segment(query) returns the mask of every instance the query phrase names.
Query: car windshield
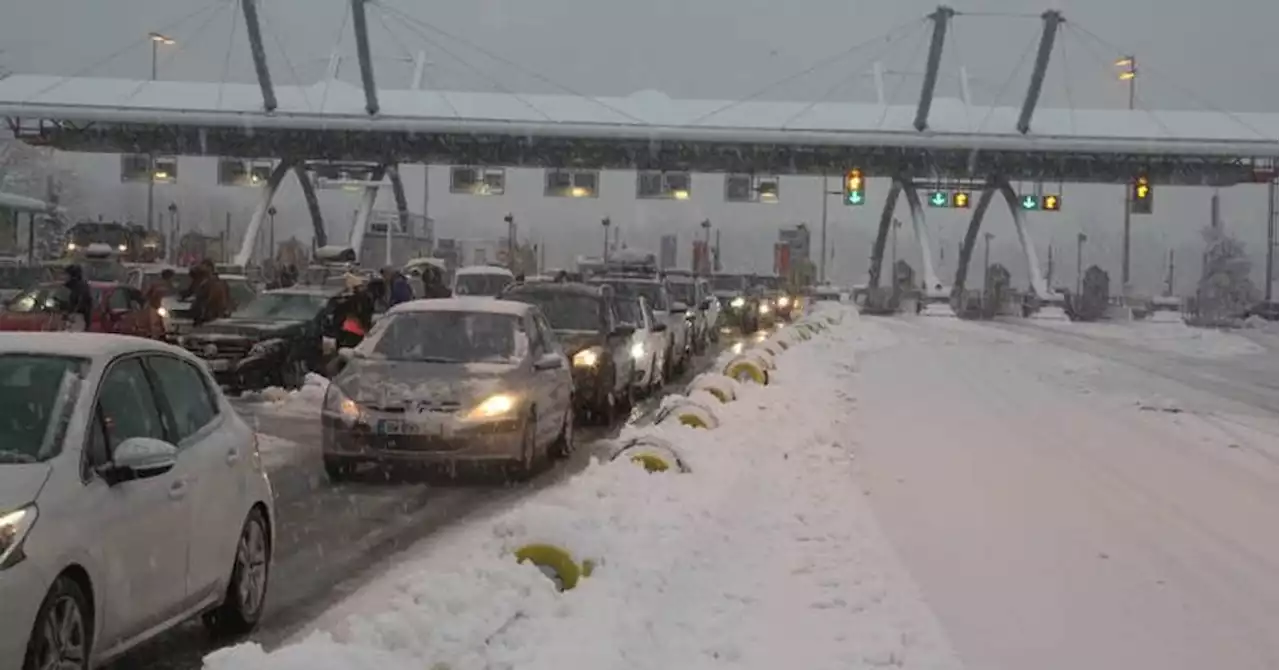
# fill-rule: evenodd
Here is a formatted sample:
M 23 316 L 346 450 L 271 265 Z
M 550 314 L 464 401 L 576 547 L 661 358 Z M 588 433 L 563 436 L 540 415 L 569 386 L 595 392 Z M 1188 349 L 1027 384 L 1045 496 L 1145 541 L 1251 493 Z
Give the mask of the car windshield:
M 597 297 L 564 291 L 547 290 L 547 291 L 527 290 L 509 294 L 505 298 L 538 306 L 541 310 L 554 330 L 565 331 L 584 331 L 597 332 L 602 329 L 604 321 L 601 312 L 601 303 Z
M 314 318 L 325 306 L 327 299 L 324 295 L 297 293 L 267 293 L 258 296 L 231 314 L 233 318 L 275 320 L 308 320 Z
M 250 304 L 254 299 L 256 295 L 252 285 L 245 278 L 223 278 L 227 285 L 229 294 L 232 304 L 237 306 Z
M 84 259 L 78 262 L 82 269 L 84 278 L 88 281 L 93 281 L 119 283 L 126 281 L 128 272 L 127 267 L 115 260 Z
M 615 310 L 620 320 L 625 323 L 640 327 L 644 327 L 644 321 L 640 301 L 637 297 L 617 297 L 613 302 Z
M 527 339 L 520 319 L 514 315 L 472 311 L 442 311 L 399 312 L 386 317 L 359 349 L 362 354 L 386 360 L 449 363 L 515 363 L 523 359 L 527 351 Z
M 506 286 L 512 282 L 512 278 L 506 274 L 492 273 L 480 273 L 476 274 L 461 274 L 456 277 L 454 292 L 458 295 L 481 296 L 497 296 Z
M 171 284 L 175 293 L 180 294 L 186 291 L 190 287 L 191 281 L 190 275 L 184 272 L 175 272 L 169 281 Z M 148 271 L 142 277 L 142 284 L 140 288 L 145 290 L 147 287 L 163 281 L 162 271 Z
M 48 278 L 44 268 L 27 266 L 0 266 L 0 289 L 23 289 Z
M 617 294 L 629 296 L 644 296 L 655 311 L 666 312 L 669 308 L 665 299 L 666 295 L 660 284 L 652 282 L 632 282 L 606 279 L 602 283 L 612 286 Z
M 696 303 L 696 286 L 691 282 L 680 282 L 671 282 L 668 286 L 672 299 L 690 305 Z
M 88 362 L 81 358 L 47 355 L 21 354 L 0 354 L 0 465 L 46 461 L 58 453 L 62 435 Z

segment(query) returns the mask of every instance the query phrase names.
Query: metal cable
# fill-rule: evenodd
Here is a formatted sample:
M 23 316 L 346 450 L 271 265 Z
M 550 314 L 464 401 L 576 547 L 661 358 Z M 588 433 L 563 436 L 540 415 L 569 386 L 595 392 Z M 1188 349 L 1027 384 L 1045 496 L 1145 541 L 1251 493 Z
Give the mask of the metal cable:
M 1143 98 L 1135 92 L 1134 97 L 1134 103 L 1135 109 L 1144 112 L 1167 136 L 1174 137 L 1175 135 L 1154 112 L 1154 111 L 1143 102 Z M 1103 63 L 1103 69 L 1107 71 L 1109 79 L 1114 76 L 1114 72 L 1111 68 L 1111 59 L 1102 55 L 1085 42 L 1081 41 L 1081 43 L 1088 52 L 1096 59 Z M 1065 24 L 1071 27 L 1070 24 Z
M 289 57 L 285 46 L 277 31 L 272 27 L 269 17 L 269 8 L 262 2 L 260 15 L 263 26 L 271 37 L 273 43 L 283 58 L 304 101 L 309 111 L 315 111 L 311 104 L 305 87 L 293 62 Z
M 904 73 L 898 81 L 887 99 L 886 99 L 879 118 L 876 124 L 876 128 L 879 129 L 887 117 L 888 112 L 902 87 L 906 82 L 908 76 Z M 924 38 L 928 31 L 922 31 L 920 37 L 910 55 L 908 59 L 908 68 L 910 63 L 915 61 L 925 41 Z
M 386 14 L 379 6 L 379 11 L 376 17 L 393 42 L 414 62 L 416 68 L 416 58 L 414 54 L 392 29 L 386 20 Z M 432 88 L 451 111 L 455 118 L 461 118 L 460 113 L 443 91 L 437 90 L 433 84 Z M 424 65 L 423 77 L 427 76 Z
M 972 131 L 976 133 L 980 133 L 984 127 L 1010 85 L 1022 68 L 1023 63 L 1027 62 L 1027 57 L 1030 52 L 1038 42 L 1039 37 L 1033 35 L 1028 41 L 1026 46 L 1017 60 L 1016 64 L 998 90 L 977 128 Z
M 229 35 L 226 53 L 224 57 L 222 73 L 217 90 L 217 98 L 215 104 L 215 109 L 221 109 L 221 104 L 224 88 L 229 71 L 239 17 L 239 14 L 233 12 L 231 28 Z M 239 7 L 240 0 L 234 0 L 236 6 Z
M 334 54 L 338 54 L 345 35 L 346 26 L 350 19 L 351 13 L 349 6 L 344 6 L 343 18 L 336 37 L 333 46 L 330 50 L 330 62 Z M 319 113 L 323 114 L 332 82 L 336 77 L 326 77 L 322 91 L 322 95 L 319 107 Z

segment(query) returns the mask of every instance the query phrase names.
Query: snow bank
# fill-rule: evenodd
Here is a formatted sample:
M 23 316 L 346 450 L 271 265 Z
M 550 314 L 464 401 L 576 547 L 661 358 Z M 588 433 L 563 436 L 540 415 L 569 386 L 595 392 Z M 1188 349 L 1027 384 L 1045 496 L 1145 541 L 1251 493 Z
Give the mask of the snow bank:
M 1218 359 L 1265 352 L 1262 347 L 1246 338 L 1234 333 L 1206 328 L 1198 328 L 1179 323 L 1153 323 L 1137 321 L 1123 324 L 1066 322 L 1049 326 L 1067 330 L 1086 336 L 1117 341 L 1122 343 L 1169 353 L 1199 358 Z
M 325 394 L 330 381 L 319 374 L 308 373 L 302 387 L 296 390 L 288 390 L 278 387 L 269 387 L 259 392 L 246 392 L 239 399 L 242 403 L 258 405 L 253 410 L 270 412 L 282 415 L 306 417 L 319 417 Z
M 206 670 L 381 670 L 582 669 L 637 668 L 659 670 L 713 668 L 767 669 L 958 668 L 959 663 L 876 525 L 854 480 L 849 437 L 858 430 L 847 418 L 853 400 L 846 391 L 862 328 L 856 318 L 849 318 L 780 354 L 769 386 L 742 384 L 736 400 L 715 407 L 722 425 L 710 431 L 669 424 L 624 428 L 621 439 L 640 434 L 659 436 L 676 446 L 691 472 L 651 474 L 629 460 L 595 461 L 580 474 L 491 517 L 446 532 L 409 551 L 406 560 L 319 619 L 305 636 L 269 654 L 253 643 L 221 650 L 205 658 Z M 535 567 L 515 563 L 512 552 L 532 542 L 555 544 L 598 567 L 572 591 L 561 592 Z

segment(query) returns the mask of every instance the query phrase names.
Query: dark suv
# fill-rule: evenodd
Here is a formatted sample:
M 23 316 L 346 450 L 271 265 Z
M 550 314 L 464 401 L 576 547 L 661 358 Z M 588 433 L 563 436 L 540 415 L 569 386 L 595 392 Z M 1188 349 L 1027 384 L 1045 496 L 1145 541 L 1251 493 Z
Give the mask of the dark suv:
M 634 397 L 635 362 L 630 354 L 630 341 L 636 326 L 623 323 L 615 311 L 612 292 L 610 288 L 573 283 L 535 282 L 511 284 L 499 295 L 500 299 L 524 302 L 540 308 L 572 364 L 575 406 L 580 416 L 587 416 L 599 423 L 611 423 L 618 412 L 628 409 Z

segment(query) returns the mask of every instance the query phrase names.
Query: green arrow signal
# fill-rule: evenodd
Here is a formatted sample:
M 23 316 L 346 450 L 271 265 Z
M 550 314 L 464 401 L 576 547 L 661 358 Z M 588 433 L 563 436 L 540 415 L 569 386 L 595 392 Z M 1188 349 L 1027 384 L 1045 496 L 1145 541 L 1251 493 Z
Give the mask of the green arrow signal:
M 849 204 L 856 205 L 862 204 L 863 200 L 863 194 L 857 191 L 853 191 L 848 194 L 847 200 Z
M 1033 196 L 1027 195 L 1022 198 L 1022 208 L 1026 210 L 1033 210 L 1037 208 L 1037 199 Z
M 931 197 L 930 204 L 935 207 L 945 207 L 948 201 L 946 196 L 947 195 L 940 191 L 935 191 Z

